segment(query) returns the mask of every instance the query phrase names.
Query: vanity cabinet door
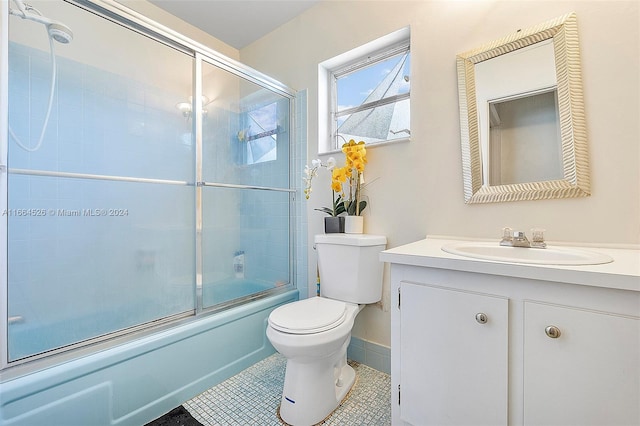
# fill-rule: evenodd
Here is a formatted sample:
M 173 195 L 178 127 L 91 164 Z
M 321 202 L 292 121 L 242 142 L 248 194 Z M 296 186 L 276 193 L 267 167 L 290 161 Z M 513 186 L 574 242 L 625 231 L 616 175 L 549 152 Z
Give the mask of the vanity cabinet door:
M 524 301 L 524 425 L 640 425 L 640 318 L 624 316 L 569 307 Z
M 400 416 L 403 421 L 413 425 L 507 425 L 508 383 L 508 299 L 501 297 L 418 284 L 401 282 L 400 289 L 401 356 L 400 401 Z

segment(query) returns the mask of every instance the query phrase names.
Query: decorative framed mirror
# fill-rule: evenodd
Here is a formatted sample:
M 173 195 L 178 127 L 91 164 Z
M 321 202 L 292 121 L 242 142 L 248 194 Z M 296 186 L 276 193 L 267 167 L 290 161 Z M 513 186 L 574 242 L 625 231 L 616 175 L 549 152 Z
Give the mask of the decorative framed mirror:
M 576 13 L 571 13 L 531 28 L 525 29 L 457 56 L 457 60 L 464 195 L 466 203 L 481 203 L 590 196 L 589 170 Z

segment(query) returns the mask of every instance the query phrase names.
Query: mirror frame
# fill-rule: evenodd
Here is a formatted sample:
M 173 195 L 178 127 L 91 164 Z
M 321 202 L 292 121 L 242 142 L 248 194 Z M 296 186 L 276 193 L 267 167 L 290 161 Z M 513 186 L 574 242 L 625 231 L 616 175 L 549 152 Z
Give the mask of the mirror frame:
M 531 28 L 525 29 L 467 52 L 457 55 L 457 63 L 464 197 L 466 203 L 482 203 L 559 198 L 581 197 L 590 196 L 589 165 L 583 97 L 577 22 L 576 13 L 570 13 Z M 490 186 L 482 181 L 482 162 L 480 149 L 478 115 L 476 101 L 476 85 L 474 73 L 475 64 L 545 40 L 552 38 L 554 47 L 562 152 L 563 178 L 557 180 Z

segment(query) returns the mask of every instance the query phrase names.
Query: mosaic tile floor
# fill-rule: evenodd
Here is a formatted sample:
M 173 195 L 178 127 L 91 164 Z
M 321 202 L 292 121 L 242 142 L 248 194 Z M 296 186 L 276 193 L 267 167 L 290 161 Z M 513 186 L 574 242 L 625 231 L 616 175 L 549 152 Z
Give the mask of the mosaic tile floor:
M 183 404 L 193 417 L 206 426 L 248 425 L 273 426 L 285 425 L 279 418 L 277 414 L 283 384 L 286 361 L 280 354 L 275 354 L 267 358 Z M 391 386 L 390 376 L 362 364 L 350 361 L 348 363 L 356 370 L 357 380 L 348 397 L 321 425 L 359 426 L 364 425 L 382 426 L 391 424 L 390 390 Z

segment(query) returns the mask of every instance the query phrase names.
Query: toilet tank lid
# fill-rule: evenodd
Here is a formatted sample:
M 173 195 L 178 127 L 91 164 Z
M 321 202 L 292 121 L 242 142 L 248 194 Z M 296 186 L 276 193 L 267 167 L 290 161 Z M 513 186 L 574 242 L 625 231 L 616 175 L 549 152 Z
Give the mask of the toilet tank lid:
M 331 244 L 338 245 L 361 246 L 371 246 L 386 245 L 387 240 L 385 236 L 368 234 L 350 234 L 337 233 L 333 234 L 320 234 L 315 236 L 314 241 L 317 244 Z

